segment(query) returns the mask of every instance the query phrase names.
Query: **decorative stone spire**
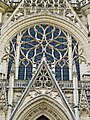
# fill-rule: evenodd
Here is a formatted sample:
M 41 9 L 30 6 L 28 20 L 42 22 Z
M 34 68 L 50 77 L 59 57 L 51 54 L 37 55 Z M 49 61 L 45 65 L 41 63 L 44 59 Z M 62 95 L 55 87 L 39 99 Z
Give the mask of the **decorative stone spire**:
M 75 115 L 77 120 L 79 120 L 79 116 L 78 105 L 78 85 L 77 72 L 75 63 L 74 61 L 73 70 L 73 93 L 74 107 Z
M 89 106 L 86 94 L 84 89 L 81 90 L 80 101 L 80 109 L 86 108 L 89 109 Z
M 13 94 L 14 96 L 13 91 L 14 85 L 14 81 L 15 77 L 14 79 L 15 68 L 14 61 L 12 64 L 10 76 L 9 83 L 8 97 L 8 105 L 7 116 L 7 120 L 11 119 L 10 118 L 11 112 L 12 112 L 13 102 Z
M 14 73 L 15 69 L 15 64 L 13 63 L 12 62 L 11 73 Z
M 6 95 L 6 91 L 5 82 L 3 82 L 1 87 L 0 96 L 0 109 L 1 109 L 5 110 L 7 107 L 7 102 Z

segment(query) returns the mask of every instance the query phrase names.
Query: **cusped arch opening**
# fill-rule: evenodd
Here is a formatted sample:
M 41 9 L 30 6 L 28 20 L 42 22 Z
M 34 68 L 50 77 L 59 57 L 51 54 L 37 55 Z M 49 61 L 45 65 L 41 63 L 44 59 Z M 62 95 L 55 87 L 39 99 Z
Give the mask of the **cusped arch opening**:
M 30 118 L 28 119 L 30 120 L 37 120 L 40 116 L 44 115 L 45 116 L 50 120 L 58 120 L 56 119 L 61 120 L 74 120 L 73 116 L 72 116 L 66 108 L 62 105 L 58 103 L 58 102 L 51 98 L 47 96 L 41 95 L 43 96 L 39 96 L 32 100 L 27 102 L 26 104 L 22 105 L 22 107 L 15 111 L 14 112 L 16 113 L 12 114 L 11 120 L 21 120 Z

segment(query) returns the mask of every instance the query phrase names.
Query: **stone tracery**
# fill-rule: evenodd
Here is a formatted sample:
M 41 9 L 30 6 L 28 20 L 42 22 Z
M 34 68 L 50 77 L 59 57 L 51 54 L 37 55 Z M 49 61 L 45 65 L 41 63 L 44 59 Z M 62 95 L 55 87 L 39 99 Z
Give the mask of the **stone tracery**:
M 18 6 L 16 11 L 12 14 L 6 23 L 3 27 L 2 29 L 3 29 L 7 26 L 11 24 L 15 21 L 16 21 L 21 18 L 21 19 L 25 16 L 29 16 L 29 15 L 37 13 L 37 14 L 39 13 L 44 15 L 45 14 L 55 14 L 63 17 L 67 19 L 76 24 L 77 22 L 77 27 L 78 25 L 81 29 L 82 27 L 84 31 L 88 33 L 88 31 L 86 27 L 87 26 L 84 26 L 79 18 L 71 6 L 67 0 L 22 0 L 22 1 L 19 6 Z
M 65 80 L 69 80 L 70 76 L 70 73 L 72 77 L 72 75 L 69 70 L 70 66 L 72 70 L 73 64 L 76 64 L 76 69 L 79 74 L 80 70 L 79 69 L 79 60 L 82 60 L 83 56 L 82 55 L 82 51 L 80 48 L 80 54 L 78 46 L 80 44 L 71 36 L 65 31 L 58 27 L 53 25 L 43 24 L 37 24 L 35 25 L 30 27 L 22 32 L 21 38 L 18 38 L 18 36 L 14 37 L 14 39 L 10 41 L 10 48 L 8 48 L 9 52 L 8 54 L 9 56 L 9 71 L 8 75 L 9 75 L 12 63 L 15 62 L 19 62 L 16 67 L 19 80 L 20 79 L 31 79 L 32 76 L 35 71 L 35 70 L 40 63 L 43 57 L 45 56 L 47 62 L 52 70 L 55 75 L 56 73 L 56 79 Z M 65 75 L 64 71 L 68 73 Z M 80 77 L 78 73 L 78 78 L 80 79 Z M 58 74 L 58 70 L 60 71 Z M 70 63 L 71 60 L 71 65 Z M 7 51 L 7 48 L 6 49 Z M 19 57 L 16 57 L 17 56 Z
M 31 82 L 36 72 L 39 64 L 41 63 L 42 59 L 45 59 L 48 67 L 50 67 L 49 71 L 51 71 L 52 76 L 56 76 L 56 80 L 72 80 L 70 81 L 62 81 L 58 82 L 60 86 L 59 86 L 65 94 L 69 104 L 73 110 L 73 103 L 74 105 L 74 109 L 77 120 L 79 116 L 78 107 L 78 98 L 79 100 L 78 94 L 84 83 L 86 91 L 89 94 L 88 88 L 90 87 L 85 74 L 84 78 L 80 78 L 80 76 L 87 71 L 87 66 L 89 62 L 89 52 L 88 43 L 88 38 L 87 34 L 88 32 L 86 28 L 88 22 L 88 30 L 90 25 L 89 19 L 90 15 L 84 18 L 83 14 L 77 13 L 79 9 L 74 5 L 87 4 L 90 0 L 86 0 L 78 2 L 78 4 L 76 0 L 68 0 L 70 1 L 64 0 L 22 0 L 18 7 L 14 6 L 14 1 L 12 6 L 14 11 L 9 11 L 9 13 L 0 13 L 1 18 L 0 23 L 2 23 L 1 32 L 1 41 L 3 41 L 2 45 L 3 45 L 1 52 L 2 52 L 4 48 L 6 53 L 3 58 L 5 65 L 6 71 L 5 69 L 4 74 L 0 73 L 1 79 L 6 78 L 9 84 L 6 84 L 6 80 L 5 82 L 6 86 L 6 91 L 1 90 L 1 99 L 2 103 L 8 109 L 7 114 L 7 119 L 9 120 L 11 112 L 14 111 L 12 107 L 16 105 L 21 95 L 23 90 L 17 91 L 17 85 L 19 89 L 25 89 L 29 82 Z M 48 98 L 51 97 L 55 100 L 61 104 L 60 98 L 58 93 L 61 92 L 55 89 L 54 84 L 49 75 L 44 65 L 35 80 L 33 84 L 32 82 L 32 87 L 30 92 L 25 96 L 30 100 L 42 95 L 47 95 Z M 81 114 L 80 118 L 83 120 L 86 116 L 89 120 L 89 109 L 86 111 L 85 106 L 82 101 L 79 107 L 84 106 L 80 113 Z M 8 96 L 11 96 L 11 98 L 8 97 L 8 105 L 3 103 L 7 102 L 5 101 L 7 94 L 2 101 L 2 98 L 4 93 L 8 93 Z M 3 17 L 7 16 L 9 19 L 2 22 L 2 15 Z M 32 111 L 26 119 L 27 120 L 32 115 Z M 8 42 L 10 47 L 5 48 L 6 44 Z M 85 53 L 86 59 L 83 57 L 83 53 Z M 89 100 L 89 95 L 86 95 L 88 100 Z M 8 68 L 8 80 L 7 77 L 7 70 Z M 46 110 L 43 107 L 39 109 Z M 84 12 L 88 11 L 83 8 Z M 53 112 L 52 117 L 53 115 L 57 116 Z M 1 65 L 0 66 L 4 66 L 2 62 Z M 48 113 L 53 111 L 49 110 Z M 84 79 L 86 81 L 80 81 Z M 77 77 L 77 72 L 78 74 L 78 80 Z M 4 53 L 1 53 L 1 57 L 2 55 Z M 41 110 L 41 115 L 43 113 Z M 62 105 L 65 107 L 65 104 Z M 71 3 L 75 2 L 75 4 Z M 15 37 L 11 37 L 15 35 Z M 25 98 L 25 102 L 27 102 L 26 100 Z M 88 101 L 87 105 L 89 105 Z M 3 108 L 4 106 L 0 106 Z M 36 112 L 34 109 L 34 113 Z M 4 0 L 2 1 L 8 1 Z M 81 47 L 84 46 L 84 48 Z M 3 88 L 3 86 L 0 87 Z M 84 99 L 81 100 L 84 101 Z M 4 76 L 5 73 L 5 78 Z

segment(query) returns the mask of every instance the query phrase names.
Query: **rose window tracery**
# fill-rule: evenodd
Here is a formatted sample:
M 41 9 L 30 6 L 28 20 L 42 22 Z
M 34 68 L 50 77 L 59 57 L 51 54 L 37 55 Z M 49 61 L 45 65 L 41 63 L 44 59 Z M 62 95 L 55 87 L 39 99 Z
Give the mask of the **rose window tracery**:
M 50 68 L 55 76 L 57 80 L 69 80 L 70 75 L 69 71 L 70 73 L 69 69 L 73 69 L 72 70 L 74 69 L 72 68 L 70 68 L 70 59 L 72 59 L 72 67 L 73 67 L 73 64 L 75 64 L 78 75 L 78 79 L 80 79 L 80 75 L 79 60 L 80 57 L 78 49 L 78 45 L 79 43 L 67 32 L 60 28 L 60 27 L 48 24 L 38 24 L 31 26 L 21 32 L 21 35 L 17 35 L 12 39 L 14 40 L 10 40 L 9 54 L 8 71 L 8 79 L 10 73 L 11 67 L 14 61 L 16 72 L 17 70 L 18 77 L 17 79 L 27 80 L 31 79 L 31 78 L 38 66 L 41 62 L 42 58 L 45 57 L 48 64 Z

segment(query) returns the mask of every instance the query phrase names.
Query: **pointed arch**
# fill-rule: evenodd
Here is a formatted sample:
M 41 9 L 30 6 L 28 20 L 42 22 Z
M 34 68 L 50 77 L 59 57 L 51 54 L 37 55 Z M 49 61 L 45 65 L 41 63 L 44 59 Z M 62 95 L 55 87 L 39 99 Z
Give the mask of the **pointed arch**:
M 16 112 L 12 119 L 13 120 L 26 120 L 24 119 L 31 120 L 35 120 L 42 115 L 46 116 L 48 119 L 53 120 L 73 120 L 72 116 L 70 114 L 66 109 L 65 107 L 59 104 L 55 100 L 50 97 L 49 97 L 46 95 L 41 95 L 37 97 L 36 97 L 33 99 L 27 102 L 21 106 Z M 25 100 L 27 101 L 27 99 Z
M 13 39 L 14 36 L 19 33 L 19 34 L 24 30 L 30 26 L 31 26 L 37 23 L 38 24 L 45 23 L 54 25 L 59 26 L 64 30 L 66 31 L 70 34 L 71 34 L 78 42 L 79 40 L 82 45 L 84 50 L 85 57 L 88 58 L 88 54 L 89 54 L 87 51 L 89 46 L 88 45 L 88 41 L 87 34 L 82 30 L 84 29 L 81 29 L 73 23 L 72 23 L 68 20 L 65 18 L 55 15 L 49 14 L 48 13 L 44 15 L 44 16 L 40 14 L 39 15 L 35 14 L 24 18 L 24 16 L 22 19 L 18 20 L 9 26 L 8 26 L 6 30 L 2 32 L 1 38 L 0 40 L 2 44 L 2 46 L 6 46 L 2 48 L 4 48 L 9 45 L 9 43 L 8 45 L 9 40 Z M 3 52 L 3 49 L 2 50 Z
M 77 25 L 76 27 L 75 24 L 68 20 L 60 16 L 50 14 L 50 16 L 48 13 L 44 15 L 44 16 L 40 14 L 39 15 L 35 14 L 24 18 L 24 16 L 22 19 L 18 20 L 6 28 L 6 30 L 2 32 L 1 37 L 1 41 L 3 41 L 3 43 L 7 43 L 8 41 L 9 40 L 13 38 L 13 36 L 14 36 L 19 32 L 23 30 L 28 27 L 28 26 L 33 25 L 37 23 L 37 24 L 40 23 L 45 23 L 52 24 L 58 26 L 59 26 L 70 33 L 71 34 L 78 40 L 82 42 L 83 45 L 87 43 L 88 43 L 87 34 L 82 30 L 84 29 L 80 29 Z
M 13 110 L 10 120 L 17 120 L 28 119 L 29 116 L 30 120 L 36 119 L 33 117 L 40 115 L 48 115 L 54 118 L 50 119 L 52 120 L 76 120 L 75 116 L 74 116 L 73 112 L 70 107 L 68 103 L 59 86 L 57 82 L 52 74 L 52 73 L 45 59 L 42 59 L 42 61 L 37 70 L 35 73 L 35 74 L 32 78 L 32 79 L 29 83 L 22 96 L 14 110 Z M 43 67 L 45 67 L 45 71 L 46 70 L 48 75 L 49 75 L 51 83 L 54 83 L 49 86 L 49 89 L 45 88 L 48 87 L 47 85 L 40 87 L 41 85 L 37 87 L 37 84 L 36 87 L 34 86 L 35 80 L 36 82 L 39 75 L 40 70 L 41 71 Z M 52 89 L 54 86 L 54 90 Z M 56 118 L 57 116 L 57 119 Z

